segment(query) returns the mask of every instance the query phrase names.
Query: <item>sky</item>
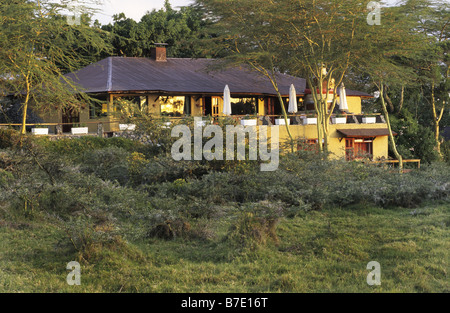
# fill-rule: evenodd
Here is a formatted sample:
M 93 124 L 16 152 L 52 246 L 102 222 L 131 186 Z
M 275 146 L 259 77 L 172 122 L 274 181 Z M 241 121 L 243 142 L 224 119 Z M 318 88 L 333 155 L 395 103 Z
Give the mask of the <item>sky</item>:
M 104 4 L 100 9 L 101 12 L 97 13 L 93 18 L 93 20 L 98 19 L 101 24 L 107 24 L 112 22 L 112 15 L 120 13 L 125 13 L 126 17 L 139 21 L 144 14 L 148 11 L 155 9 L 159 10 L 159 9 L 163 8 L 165 0 L 103 0 Z M 170 0 L 170 3 L 174 9 L 176 9 L 181 6 L 185 6 L 189 5 L 195 1 L 192 0 Z
M 131 18 L 137 21 L 140 21 L 141 17 L 148 11 L 155 9 L 159 10 L 159 9 L 163 8 L 165 0 L 103 0 L 104 5 L 100 7 L 100 12 L 93 16 L 93 20 L 98 19 L 101 24 L 107 24 L 112 22 L 112 17 L 114 14 L 125 13 L 126 17 Z M 186 6 L 192 4 L 195 0 L 170 0 L 172 7 L 176 9 L 181 6 Z M 384 0 L 383 2 L 390 4 L 397 2 L 397 0 Z M 362 0 L 362 2 L 367 1 L 368 4 L 371 0 Z

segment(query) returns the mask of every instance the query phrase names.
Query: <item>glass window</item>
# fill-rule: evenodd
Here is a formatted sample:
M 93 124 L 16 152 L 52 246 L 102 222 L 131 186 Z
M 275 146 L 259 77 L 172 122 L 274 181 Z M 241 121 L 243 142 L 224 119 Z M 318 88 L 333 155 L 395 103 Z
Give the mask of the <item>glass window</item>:
M 185 99 L 184 110 L 184 114 L 189 115 L 191 114 L 191 98 L 190 96 L 186 96 Z
M 257 98 L 231 98 L 231 104 L 232 114 L 235 115 L 239 115 L 256 114 L 257 110 Z
M 93 96 L 91 97 L 92 99 L 89 104 L 89 118 L 92 119 L 98 118 L 106 115 L 107 111 L 107 96 L 105 95 L 101 95 L 97 96 Z
M 160 98 L 161 110 L 161 115 L 172 116 L 180 116 L 184 114 L 185 97 L 181 96 L 161 96 Z
M 134 116 L 138 116 L 141 114 L 147 114 L 147 96 L 124 96 L 120 97 L 114 99 L 115 111 L 120 111 L 130 117 Z

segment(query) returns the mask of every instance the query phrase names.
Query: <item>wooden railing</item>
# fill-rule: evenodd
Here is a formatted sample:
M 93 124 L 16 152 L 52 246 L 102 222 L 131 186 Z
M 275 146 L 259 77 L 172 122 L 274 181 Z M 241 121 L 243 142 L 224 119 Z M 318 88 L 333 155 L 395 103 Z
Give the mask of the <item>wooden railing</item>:
M 373 161 L 370 163 L 377 164 L 398 164 L 399 162 L 399 160 L 379 160 L 377 161 Z M 401 161 L 404 163 L 417 163 L 418 168 L 420 168 L 421 159 L 406 159 Z
M 29 127 L 43 126 L 54 127 L 60 127 L 66 125 L 74 126 L 75 125 L 80 124 L 88 126 L 88 125 L 111 124 L 116 124 L 121 122 L 118 120 L 114 120 L 110 121 L 91 121 L 87 122 L 67 123 L 28 123 L 24 126 Z M 231 118 L 237 121 L 247 117 L 262 118 L 269 118 L 273 125 L 275 118 L 278 118 L 282 115 L 257 115 L 249 114 L 247 115 L 216 116 L 215 117 L 209 116 L 212 121 L 217 121 L 223 119 L 227 119 Z M 186 118 L 191 118 L 195 116 L 154 116 L 153 118 L 157 120 L 180 120 Z M 308 112 L 299 112 L 294 114 L 288 114 L 288 119 L 297 117 L 308 116 L 314 113 Z M 0 124 L 0 128 L 9 127 L 19 127 L 23 125 L 19 123 L 3 123 L 5 124 Z M 361 114 L 346 114 L 347 117 L 352 116 L 364 116 Z M 198 116 L 204 118 L 207 116 Z M 332 115 L 333 117 L 337 115 Z

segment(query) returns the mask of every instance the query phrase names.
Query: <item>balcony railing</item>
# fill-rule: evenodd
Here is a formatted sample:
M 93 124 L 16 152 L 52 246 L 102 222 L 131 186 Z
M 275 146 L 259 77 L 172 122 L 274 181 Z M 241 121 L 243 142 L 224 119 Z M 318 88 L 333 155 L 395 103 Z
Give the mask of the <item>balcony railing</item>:
M 96 129 L 96 133 L 100 134 L 104 130 L 103 126 L 107 124 L 114 124 L 118 132 L 119 130 L 117 124 L 122 123 L 118 120 L 111 121 L 97 121 L 77 123 L 27 123 L 26 126 L 28 129 L 36 127 L 46 127 L 50 130 L 49 133 L 59 135 L 63 134 L 63 126 L 67 125 L 73 127 L 77 124 L 82 124 L 85 126 L 91 126 L 90 129 Z M 203 120 L 215 123 L 229 119 L 233 120 L 236 124 L 242 120 L 251 119 L 258 119 L 258 125 L 269 125 L 284 124 L 284 117 L 277 115 L 232 115 L 230 116 L 219 116 L 215 117 L 207 116 L 202 116 Z M 367 116 L 362 114 L 346 114 L 345 116 L 337 115 L 332 115 L 330 119 L 330 124 L 360 124 L 373 123 L 377 124 L 385 122 L 384 116 L 379 114 L 371 117 L 373 117 L 371 121 L 365 120 Z M 310 118 L 317 118 L 317 116 L 309 114 L 298 113 L 296 114 L 288 114 L 288 123 L 291 125 L 311 125 Z M 165 116 L 155 116 L 154 119 L 164 121 L 177 121 L 189 118 L 186 116 L 179 116 L 175 117 Z M 0 128 L 12 127 L 18 129 L 20 128 L 21 124 L 14 123 L 16 124 L 0 124 Z M 317 121 L 313 121 L 313 125 L 317 123 Z M 277 122 L 277 118 L 282 121 Z M 96 125 L 98 127 L 93 127 L 92 125 Z

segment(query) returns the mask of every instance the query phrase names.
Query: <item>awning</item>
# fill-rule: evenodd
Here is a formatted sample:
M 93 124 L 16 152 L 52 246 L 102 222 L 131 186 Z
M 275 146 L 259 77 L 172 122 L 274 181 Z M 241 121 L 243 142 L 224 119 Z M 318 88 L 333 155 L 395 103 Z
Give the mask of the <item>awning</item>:
M 351 138 L 369 138 L 381 136 L 388 136 L 389 132 L 387 128 L 372 128 L 370 129 L 338 129 L 337 131 L 344 135 L 344 137 Z M 392 135 L 397 135 L 394 131 Z

